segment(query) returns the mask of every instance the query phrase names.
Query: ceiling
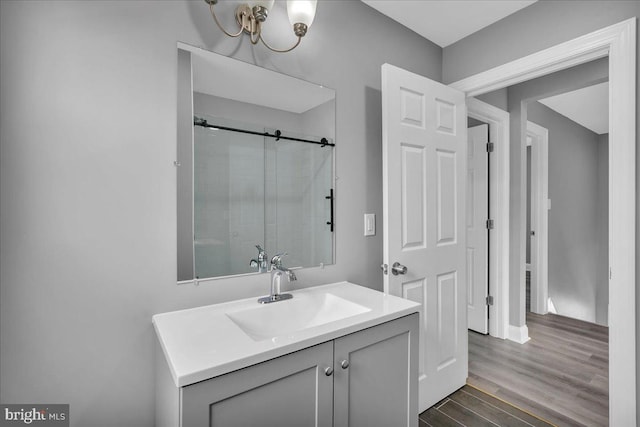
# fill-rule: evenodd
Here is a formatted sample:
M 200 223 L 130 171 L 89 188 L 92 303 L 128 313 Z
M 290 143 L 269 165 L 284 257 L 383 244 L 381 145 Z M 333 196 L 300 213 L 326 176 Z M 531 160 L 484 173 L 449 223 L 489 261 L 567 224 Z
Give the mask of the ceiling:
M 599 84 L 539 100 L 539 102 L 543 104 L 569 119 L 598 134 L 605 134 L 609 132 L 609 121 L 608 106 L 609 86 L 607 81 Z
M 519 10 L 533 4 L 536 0 L 418 0 L 361 0 L 366 4 L 440 46 L 445 47 L 485 27 L 490 25 Z

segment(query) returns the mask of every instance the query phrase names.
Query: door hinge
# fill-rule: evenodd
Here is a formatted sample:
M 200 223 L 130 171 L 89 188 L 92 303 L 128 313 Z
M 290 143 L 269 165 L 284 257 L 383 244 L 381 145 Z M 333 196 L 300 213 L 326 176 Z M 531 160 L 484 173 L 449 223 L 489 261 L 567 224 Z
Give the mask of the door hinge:
M 486 298 L 486 305 L 491 306 L 493 306 L 494 302 L 494 300 L 493 296 L 489 295 Z
M 486 146 L 486 149 L 488 153 L 490 153 L 494 152 L 494 143 L 490 142 L 488 142 Z
M 486 223 L 486 227 L 489 231 L 490 230 L 494 229 L 494 220 L 490 219 L 487 219 Z

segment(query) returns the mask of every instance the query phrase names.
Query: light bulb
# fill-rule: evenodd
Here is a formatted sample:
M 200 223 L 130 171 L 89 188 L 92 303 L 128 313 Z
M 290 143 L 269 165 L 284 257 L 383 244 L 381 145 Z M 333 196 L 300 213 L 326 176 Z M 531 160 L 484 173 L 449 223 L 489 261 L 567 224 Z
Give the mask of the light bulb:
M 302 24 L 306 25 L 306 27 L 310 27 L 314 19 L 316 11 L 317 0 L 287 0 L 287 11 L 291 25 Z

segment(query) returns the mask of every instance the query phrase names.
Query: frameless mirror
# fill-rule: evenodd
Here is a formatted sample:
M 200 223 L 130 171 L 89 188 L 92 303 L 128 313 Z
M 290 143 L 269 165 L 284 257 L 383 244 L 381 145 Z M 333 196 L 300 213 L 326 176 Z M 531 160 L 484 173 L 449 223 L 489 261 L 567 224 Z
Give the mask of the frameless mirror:
M 333 263 L 334 232 L 334 190 L 335 91 L 321 86 L 207 51 L 180 43 L 178 47 L 177 209 L 178 281 L 257 273 L 260 267 L 258 245 L 267 255 L 267 261 L 274 255 L 285 252 L 289 255 L 283 261 L 287 267 L 311 267 Z

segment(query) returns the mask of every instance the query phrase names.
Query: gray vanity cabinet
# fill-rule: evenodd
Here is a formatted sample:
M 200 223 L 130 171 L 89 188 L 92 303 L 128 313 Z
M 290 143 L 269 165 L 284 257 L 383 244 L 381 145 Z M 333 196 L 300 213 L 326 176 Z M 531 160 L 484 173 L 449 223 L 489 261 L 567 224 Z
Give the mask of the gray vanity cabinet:
M 333 342 L 327 342 L 208 380 L 184 387 L 182 393 L 182 427 L 241 427 L 258 426 L 262 427 L 309 426 L 328 427 L 332 426 L 332 400 L 333 378 L 325 374 L 324 370 L 333 364 Z
M 270 427 L 331 427 L 377 427 L 418 427 L 417 387 L 418 373 L 418 314 L 413 314 L 366 329 L 249 367 L 184 387 L 180 391 L 180 408 L 177 412 L 181 427 L 247 427 L 251 426 Z
M 418 350 L 419 346 L 418 321 L 418 313 L 387 323 L 336 339 L 334 349 L 334 427 L 371 427 L 380 426 L 417 427 L 418 423 Z

